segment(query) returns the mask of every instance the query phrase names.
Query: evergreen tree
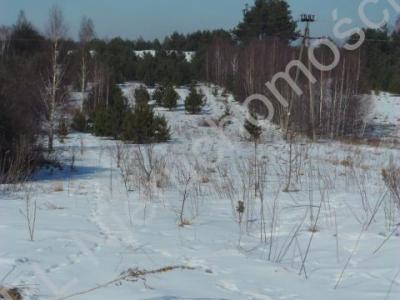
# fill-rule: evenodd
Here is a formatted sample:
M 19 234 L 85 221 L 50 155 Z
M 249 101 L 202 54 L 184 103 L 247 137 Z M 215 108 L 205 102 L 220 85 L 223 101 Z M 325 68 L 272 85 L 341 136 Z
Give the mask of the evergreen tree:
M 171 110 L 177 107 L 177 102 L 179 98 L 179 96 L 172 85 L 170 85 L 165 88 L 165 91 L 163 99 L 163 106 Z
M 93 129 L 93 133 L 97 136 L 111 136 L 112 132 L 111 128 L 112 124 L 111 117 L 109 112 L 105 106 L 99 105 L 94 113 L 94 115 L 93 122 L 94 120 Z
M 94 131 L 95 135 L 102 136 L 110 136 L 114 138 L 118 138 L 121 134 L 122 129 L 125 116 L 128 111 L 128 106 L 126 100 L 122 94 L 122 92 L 118 86 L 112 85 L 110 93 L 110 104 L 107 106 L 103 105 L 99 105 L 95 111 L 94 122 Z
M 135 96 L 136 104 L 141 105 L 147 105 L 150 100 L 150 96 L 145 86 L 141 85 L 140 87 L 135 90 Z
M 78 132 L 87 132 L 87 119 L 85 113 L 84 113 L 80 110 L 76 110 L 73 116 L 71 127 L 74 130 Z
M 166 118 L 163 116 L 155 116 L 154 123 L 153 122 L 154 128 L 154 134 L 153 132 L 154 138 L 152 139 L 156 142 L 167 142 L 170 138 L 170 128 L 168 125 Z
M 190 89 L 190 94 L 186 97 L 185 102 L 185 109 L 188 113 L 193 114 L 197 114 L 201 112 L 203 107 L 205 104 L 205 96 L 201 93 L 198 92 L 194 85 L 192 85 Z
M 27 19 L 24 12 L 20 11 L 17 22 L 14 26 L 11 36 L 11 52 L 15 55 L 30 55 L 30 56 L 34 53 L 38 52 L 43 49 L 45 39 L 34 27 Z
M 297 38 L 296 25 L 292 18 L 288 3 L 283 0 L 255 0 L 254 6 L 244 8 L 244 18 L 234 31 L 234 33 L 239 41 L 246 42 L 253 38 L 261 39 L 272 36 L 281 38 L 281 40 L 289 42 Z
M 116 139 L 120 137 L 123 125 L 123 123 L 125 116 L 129 109 L 127 103 L 126 98 L 124 97 L 120 88 L 116 86 L 115 85 L 113 89 L 112 100 L 113 100 L 112 104 L 110 108 L 111 133 L 111 135 Z
M 157 105 L 160 106 L 162 106 L 162 102 L 164 97 L 165 89 L 162 85 L 159 85 L 154 91 L 152 96 L 153 100 L 155 100 Z
M 134 110 L 126 114 L 126 116 L 123 125 L 123 132 L 122 136 L 124 140 L 131 141 L 138 144 L 154 143 L 161 142 L 166 142 L 170 137 L 170 130 L 166 121 L 164 117 L 156 116 L 152 108 L 148 105 L 135 105 Z
M 65 117 L 63 117 L 60 121 L 57 128 L 57 134 L 61 143 L 65 143 L 64 142 L 69 133 L 69 127 L 67 121 Z

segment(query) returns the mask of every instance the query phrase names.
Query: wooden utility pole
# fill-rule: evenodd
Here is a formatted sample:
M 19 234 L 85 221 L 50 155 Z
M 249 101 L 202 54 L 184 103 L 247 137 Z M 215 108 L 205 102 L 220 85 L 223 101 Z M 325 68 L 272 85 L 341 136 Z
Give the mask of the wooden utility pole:
M 305 28 L 299 54 L 299 60 L 301 63 L 304 55 L 304 50 L 310 46 L 310 24 L 315 22 L 315 15 L 306 14 L 302 14 L 300 22 L 305 24 Z M 317 140 L 316 139 L 315 122 L 315 109 L 314 104 L 313 85 L 311 81 L 309 82 L 310 104 L 310 121 L 311 121 L 313 141 Z M 288 114 L 287 118 L 286 131 L 286 136 L 288 136 L 288 132 L 290 129 L 290 124 L 292 112 L 294 94 L 293 90 L 292 96 L 289 102 Z M 300 68 L 296 68 L 295 83 L 297 84 L 300 74 Z M 310 60 L 308 58 L 308 67 L 311 73 L 312 67 Z

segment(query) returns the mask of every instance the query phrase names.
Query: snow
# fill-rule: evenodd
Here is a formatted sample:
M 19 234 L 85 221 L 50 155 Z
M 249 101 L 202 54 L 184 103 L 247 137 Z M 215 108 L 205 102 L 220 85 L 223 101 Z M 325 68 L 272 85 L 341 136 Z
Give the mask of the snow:
M 31 182 L 17 188 L 15 192 L 3 191 L 0 195 L 0 271 L 1 285 L 22 287 L 26 299 L 56 299 L 93 288 L 112 280 L 128 269 L 153 270 L 168 266 L 183 265 L 195 269 L 174 271 L 146 276 L 146 280 L 133 282 L 121 281 L 72 298 L 77 300 L 140 299 L 261 299 L 347 300 L 400 299 L 399 259 L 400 237 L 392 235 L 378 252 L 374 252 L 390 234 L 400 218 L 398 214 L 391 216 L 390 199 L 386 196 L 374 218 L 363 209 L 363 197 L 366 193 L 369 206 L 376 207 L 386 192 L 380 173 L 391 157 L 398 162 L 399 150 L 335 143 L 299 144 L 294 145 L 299 171 L 293 182 L 299 192 L 283 193 L 288 162 L 289 146 L 282 140 L 280 132 L 273 125 L 265 125 L 265 133 L 258 150 L 260 160 L 266 161 L 268 170 L 265 209 L 268 238 L 272 217 L 273 199 L 278 201 L 277 223 L 273 235 L 273 243 L 260 241 L 260 200 L 254 201 L 247 233 L 245 226 L 239 247 L 239 226 L 232 213 L 232 205 L 226 195 L 217 192 L 215 187 L 223 180 L 218 171 L 224 167 L 236 174 L 238 165 L 253 158 L 254 146 L 246 140 L 242 129 L 246 111 L 230 95 L 222 96 L 221 89 L 214 98 L 213 87 L 200 86 L 208 101 L 201 115 L 188 115 L 184 112 L 183 101 L 189 91 L 184 87 L 176 89 L 181 97 L 177 110 L 171 111 L 159 108 L 156 113 L 165 115 L 171 125 L 172 142 L 155 146 L 156 152 L 166 158 L 171 184 L 156 190 L 151 200 L 137 190 L 127 192 L 116 164 L 115 142 L 87 134 L 71 134 L 65 144 L 57 144 L 57 151 L 65 166 L 63 170 L 51 169 L 40 171 Z M 210 180 L 197 183 L 199 195 L 188 202 L 185 215 L 192 225 L 179 227 L 182 186 L 176 186 L 174 163 L 197 159 L 198 168 L 203 169 Z M 37 201 L 37 221 L 34 241 L 30 241 L 24 215 L 27 195 L 30 189 L 31 201 Z M 313 213 L 316 217 L 320 200 L 324 199 L 315 234 L 310 231 L 310 200 L 314 206 Z M 392 112 L 396 102 L 390 97 L 379 100 L 386 104 L 375 111 Z M 312 242 L 305 264 L 307 276 L 299 273 L 311 236 Z M 298 233 L 284 256 L 284 250 L 297 227 Z M 139 83 L 126 83 L 122 87 L 125 94 Z M 232 112 L 229 121 L 223 117 L 227 105 Z M 349 258 L 349 262 L 338 287 L 334 288 Z M 241 182 L 239 177 L 234 177 L 236 189 L 240 190 Z M 351 169 L 342 160 L 351 160 L 355 167 Z M 226 124 L 225 128 L 215 127 L 219 120 Z M 388 113 L 387 122 L 395 121 L 395 117 Z M 75 169 L 68 168 L 74 157 Z M 367 230 L 362 225 L 372 220 Z M 131 150 L 136 146 L 126 145 Z
M 374 101 L 372 103 L 372 111 L 369 117 L 371 119 L 375 122 L 379 124 L 393 125 L 398 126 L 400 125 L 400 96 L 387 93 L 382 93 L 373 97 Z
M 370 110 L 366 118 L 367 125 L 372 136 L 383 137 L 393 137 L 397 138 L 400 134 L 400 96 L 387 93 L 381 93 L 377 94 L 372 94 L 367 102 L 370 106 Z
M 134 52 L 136 56 L 137 56 L 140 58 L 144 58 L 145 55 L 150 55 L 154 58 L 156 54 L 156 50 L 135 50 Z M 193 51 L 184 51 L 182 52 L 185 56 L 186 61 L 190 63 L 193 59 L 195 55 L 195 52 Z M 167 54 L 170 55 L 173 53 L 178 53 L 178 51 L 176 50 L 169 50 L 168 49 Z

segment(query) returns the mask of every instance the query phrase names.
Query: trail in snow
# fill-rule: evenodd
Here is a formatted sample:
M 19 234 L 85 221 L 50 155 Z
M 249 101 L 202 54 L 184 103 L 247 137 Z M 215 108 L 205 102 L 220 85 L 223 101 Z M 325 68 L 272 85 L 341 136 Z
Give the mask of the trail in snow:
M 297 184 L 299 193 L 279 193 L 279 219 L 274 234 L 273 258 L 278 256 L 294 229 L 298 227 L 306 214 L 306 219 L 291 247 L 279 263 L 267 260 L 271 242 L 264 243 L 259 241 L 259 202 L 255 201 L 251 210 L 252 222 L 242 238 L 242 245 L 238 247 L 238 224 L 234 221 L 230 200 L 215 192 L 214 182 L 220 180 L 218 168 L 235 168 L 238 163 L 252 159 L 254 148 L 243 137 L 244 110 L 230 97 L 226 100 L 221 96 L 213 97 L 211 88 L 202 87 L 209 100 L 202 116 L 188 116 L 181 109 L 171 112 L 160 109 L 156 111 L 168 117 L 172 130 L 172 143 L 156 146 L 156 151 L 166 155 L 170 164 L 194 155 L 210 179 L 199 184 L 201 192 L 195 214 L 194 203 L 190 202 L 186 214 L 191 220 L 191 226 L 179 227 L 177 212 L 180 206 L 181 195 L 174 185 L 158 190 L 151 202 L 135 191 L 126 193 L 115 159 L 115 142 L 83 134 L 71 134 L 65 145 L 58 145 L 67 167 L 62 171 L 43 170 L 33 182 L 33 199 L 37 201 L 39 209 L 35 241 L 29 242 L 25 221 L 18 210 L 24 209 L 23 190 L 15 194 L 0 195 L 0 278 L 10 270 L 16 268 L 5 280 L 6 285 L 23 285 L 27 299 L 52 299 L 90 288 L 113 279 L 128 268 L 151 269 L 175 265 L 186 265 L 196 268 L 191 272 L 179 271 L 151 276 L 146 281 L 124 282 L 74 298 L 78 300 L 121 299 L 301 299 L 305 300 L 334 299 L 383 299 L 391 286 L 390 300 L 400 298 L 400 282 L 392 280 L 400 268 L 397 256 L 400 243 L 398 236 L 391 238 L 377 255 L 372 254 L 391 230 L 387 229 L 389 202 L 385 201 L 370 228 L 363 236 L 338 290 L 332 289 L 357 240 L 362 225 L 358 222 L 365 218 L 359 189 L 354 180 L 354 175 L 342 162 L 350 157 L 357 167 L 355 172 L 365 171 L 367 196 L 373 206 L 384 190 L 380 175 L 381 169 L 391 155 L 396 159 L 399 155 L 397 150 L 337 144 L 296 145 L 297 149 L 302 149 L 305 159 L 313 158 L 299 168 Z M 272 199 L 284 183 L 288 146 L 280 139 L 278 130 L 270 127 L 259 148 L 260 158 L 268 162 L 268 177 L 266 199 L 267 227 L 271 224 Z M 306 265 L 309 280 L 298 274 L 304 253 L 310 237 L 308 215 L 310 197 L 317 206 L 321 200 L 320 182 L 320 177 L 327 186 L 321 216 Z M 216 122 L 223 114 L 227 103 L 231 106 L 232 121 L 223 129 L 201 125 L 206 117 Z M 70 171 L 68 166 L 73 150 L 76 156 L 76 170 Z M 181 107 L 188 90 L 179 89 Z M 81 139 L 85 142 L 83 154 L 79 151 Z

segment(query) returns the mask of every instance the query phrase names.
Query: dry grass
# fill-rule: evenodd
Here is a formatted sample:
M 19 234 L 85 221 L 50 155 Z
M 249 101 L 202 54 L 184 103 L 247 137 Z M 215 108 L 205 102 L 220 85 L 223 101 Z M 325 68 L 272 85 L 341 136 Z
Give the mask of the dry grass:
M 398 148 L 400 144 L 400 141 L 396 138 L 381 138 L 383 139 L 375 138 L 346 138 L 340 140 L 341 143 L 349 145 L 362 146 L 368 146 L 376 148 L 384 147 L 385 148 Z
M 378 139 L 356 138 L 345 138 L 340 140 L 343 144 L 361 146 L 359 145 L 364 145 L 374 147 L 378 147 L 384 142 L 382 139 Z
M 63 192 L 64 190 L 63 184 L 61 183 L 56 183 L 58 184 L 54 184 L 52 187 L 53 192 Z
M 180 227 L 191 226 L 192 224 L 189 220 L 185 219 L 183 219 L 183 220 L 179 225 Z
M 141 280 L 146 281 L 146 276 L 167 273 L 176 270 L 194 270 L 194 267 L 184 266 L 169 266 L 154 270 L 139 270 L 139 268 L 129 269 L 116 278 L 112 280 L 102 284 L 96 286 L 96 287 L 81 291 L 58 299 L 63 300 L 73 298 L 79 296 L 85 295 L 97 290 L 108 287 L 109 286 L 121 282 L 121 281 L 134 282 Z
M 345 167 L 352 167 L 354 164 L 354 162 L 349 158 L 341 160 L 333 159 L 327 159 L 326 161 L 332 164 L 332 165 L 339 166 L 339 165 Z
M 204 175 L 203 175 L 200 180 L 202 182 L 200 183 L 206 184 L 210 182 L 210 178 L 208 176 Z
M 11 300 L 22 300 L 23 298 L 20 289 L 16 288 L 8 288 L 0 286 L 0 299 Z

